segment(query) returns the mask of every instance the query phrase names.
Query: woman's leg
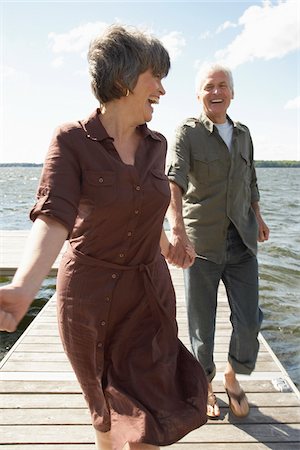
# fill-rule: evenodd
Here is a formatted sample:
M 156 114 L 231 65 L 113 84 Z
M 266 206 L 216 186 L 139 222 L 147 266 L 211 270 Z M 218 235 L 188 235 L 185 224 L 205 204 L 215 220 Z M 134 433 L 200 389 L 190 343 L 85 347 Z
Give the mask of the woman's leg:
M 110 432 L 103 433 L 96 430 L 95 429 L 96 441 L 96 449 L 99 450 L 112 450 Z M 123 448 L 123 450 L 159 450 L 159 447 L 154 445 L 138 443 L 130 443 L 132 444 L 127 443 Z
M 109 431 L 104 433 L 99 431 L 95 430 L 96 442 L 95 440 L 97 450 L 112 450 L 111 440 Z

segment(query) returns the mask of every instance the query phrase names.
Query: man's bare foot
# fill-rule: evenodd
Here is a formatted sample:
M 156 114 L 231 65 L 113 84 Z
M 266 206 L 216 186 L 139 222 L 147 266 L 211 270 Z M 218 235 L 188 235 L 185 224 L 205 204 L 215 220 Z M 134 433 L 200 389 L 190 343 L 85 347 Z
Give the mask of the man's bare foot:
M 207 410 L 207 416 L 208 418 L 213 419 L 219 418 L 220 414 L 220 411 L 219 406 L 217 402 L 217 399 L 213 391 L 212 384 L 213 383 L 209 383 L 208 387 L 208 391 Z

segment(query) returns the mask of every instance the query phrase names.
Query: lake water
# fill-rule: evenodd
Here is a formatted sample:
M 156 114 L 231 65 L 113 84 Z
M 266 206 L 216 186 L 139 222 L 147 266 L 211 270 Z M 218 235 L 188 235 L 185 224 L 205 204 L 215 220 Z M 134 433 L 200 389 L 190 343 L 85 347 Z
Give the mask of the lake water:
M 261 304 L 264 314 L 264 321 L 262 327 L 262 333 L 295 383 L 300 386 L 300 277 L 300 227 L 299 223 L 300 185 L 300 168 L 258 168 L 257 173 L 261 196 L 260 202 L 262 214 L 271 231 L 270 239 L 267 243 L 260 244 L 258 257 L 260 268 L 260 294 Z M 29 229 L 31 225 L 27 215 L 33 203 L 41 168 L 37 167 L 0 167 L 0 188 L 1 192 L 0 219 L 0 229 L 13 230 Z M 55 278 L 47 278 L 43 284 L 41 289 L 26 318 L 22 321 L 17 332 L 12 334 L 0 332 L 0 360 L 15 340 L 19 336 L 41 308 L 53 294 L 55 289 Z M 9 280 L 1 279 L 2 283 Z

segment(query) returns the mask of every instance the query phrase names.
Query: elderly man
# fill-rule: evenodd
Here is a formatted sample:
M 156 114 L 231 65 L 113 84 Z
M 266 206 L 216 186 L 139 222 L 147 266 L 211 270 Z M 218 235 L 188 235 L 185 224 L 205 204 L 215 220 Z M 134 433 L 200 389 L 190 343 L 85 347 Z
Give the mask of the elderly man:
M 258 289 L 257 240 L 263 242 L 269 238 L 269 230 L 261 216 L 259 206 L 259 194 L 253 160 L 253 146 L 248 127 L 238 122 L 233 122 L 226 113 L 234 94 L 231 70 L 219 65 L 212 65 L 199 75 L 197 87 L 197 96 L 203 108 L 200 118 L 188 118 L 177 130 L 175 140 L 171 149 L 168 173 L 172 195 L 168 216 L 171 232 L 171 246 L 168 261 L 177 266 L 185 268 L 184 272 L 190 339 L 193 352 L 205 369 L 209 384 L 207 416 L 215 419 L 221 414 L 212 385 L 216 370 L 213 356 L 218 286 L 221 279 L 225 286 L 231 311 L 232 334 L 229 345 L 228 360 L 224 375 L 224 386 L 228 396 L 230 409 L 236 416 L 243 417 L 250 411 L 247 398 L 235 374 L 250 374 L 255 366 L 259 345 L 257 338 L 262 320 L 262 313 L 258 304 Z M 191 257 L 190 244 L 195 248 L 195 255 Z

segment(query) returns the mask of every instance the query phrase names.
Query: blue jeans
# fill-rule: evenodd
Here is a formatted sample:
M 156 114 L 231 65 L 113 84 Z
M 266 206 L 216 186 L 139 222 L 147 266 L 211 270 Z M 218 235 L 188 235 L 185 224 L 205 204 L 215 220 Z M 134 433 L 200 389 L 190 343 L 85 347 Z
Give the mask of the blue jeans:
M 210 382 L 215 376 L 216 369 L 213 357 L 217 300 L 217 293 L 220 280 L 224 283 L 231 312 L 230 319 L 232 326 L 232 332 L 229 347 L 228 360 L 236 373 L 249 374 L 254 370 L 259 347 L 258 336 L 263 316 L 258 304 L 258 267 L 257 258 L 251 254 L 243 243 L 235 227 L 230 226 L 228 230 L 225 261 L 221 264 L 217 264 L 202 258 L 198 257 L 190 268 L 184 270 L 185 289 L 188 317 L 189 334 L 193 353 L 202 365 Z

